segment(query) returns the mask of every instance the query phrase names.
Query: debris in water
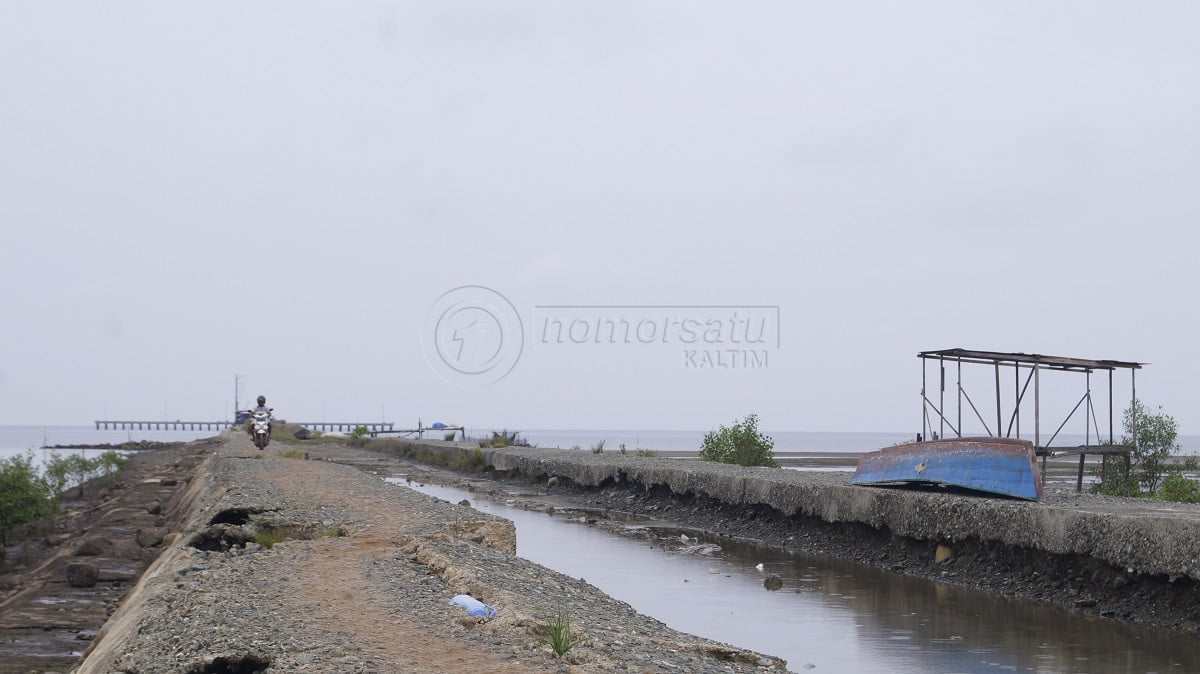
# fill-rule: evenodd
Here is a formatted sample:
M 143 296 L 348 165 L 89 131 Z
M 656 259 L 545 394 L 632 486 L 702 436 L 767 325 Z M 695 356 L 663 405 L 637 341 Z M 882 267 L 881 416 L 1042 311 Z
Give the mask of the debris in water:
M 761 572 L 764 571 L 764 567 L 763 563 L 760 563 L 756 565 L 755 569 Z

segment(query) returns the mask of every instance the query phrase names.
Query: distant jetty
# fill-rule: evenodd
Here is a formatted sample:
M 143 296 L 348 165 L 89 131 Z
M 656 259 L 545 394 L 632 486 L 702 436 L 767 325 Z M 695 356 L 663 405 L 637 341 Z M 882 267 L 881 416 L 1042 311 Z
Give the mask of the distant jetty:
M 121 443 L 91 443 L 44 445 L 40 449 L 57 450 L 76 450 L 80 449 L 126 451 L 152 451 L 179 444 L 177 443 L 141 440 L 143 441 L 129 441 Z

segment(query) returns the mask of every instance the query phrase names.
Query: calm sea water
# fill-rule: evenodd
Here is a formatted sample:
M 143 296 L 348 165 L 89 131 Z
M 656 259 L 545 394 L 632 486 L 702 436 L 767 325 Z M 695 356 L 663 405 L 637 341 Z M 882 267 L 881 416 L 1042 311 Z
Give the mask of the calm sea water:
M 0 459 L 32 449 L 39 450 L 44 445 L 120 443 L 132 440 L 185 441 L 216 435 L 214 431 L 154 431 L 98 430 L 88 425 L 50 426 L 18 425 L 0 425 Z M 522 437 L 539 447 L 590 448 L 604 440 L 606 450 L 615 451 L 623 443 L 630 452 L 642 447 L 659 451 L 698 451 L 705 434 L 704 430 L 629 430 L 509 429 L 519 431 Z M 913 434 L 897 432 L 850 432 L 766 431 L 775 440 L 775 451 L 788 453 L 867 452 L 914 439 Z M 1200 435 L 1180 435 L 1179 442 L 1185 454 L 1200 454 Z M 1056 441 L 1056 445 L 1083 444 L 1084 436 L 1063 434 Z M 471 437 L 490 435 L 493 429 L 467 429 Z M 437 438 L 435 432 L 426 438 Z
M 605 450 L 617 450 L 623 442 L 629 451 L 642 448 L 664 451 L 698 451 L 705 434 L 702 430 L 686 431 L 575 430 L 532 429 L 527 431 L 521 429 L 521 436 L 539 447 L 560 447 L 567 448 L 577 445 L 582 449 L 589 449 L 603 439 Z M 845 452 L 859 453 L 877 450 L 897 443 L 915 440 L 915 434 L 896 432 L 853 432 L 765 431 L 775 441 L 775 452 L 802 453 Z M 1178 440 L 1184 454 L 1200 454 L 1200 435 L 1181 435 Z M 1067 446 L 1084 444 L 1084 434 L 1074 435 L 1063 433 L 1055 441 L 1055 446 Z M 478 432 L 468 429 L 468 435 L 484 435 L 491 432 Z
M 92 426 L 42 426 L 0 425 L 0 459 L 12 457 L 33 449 L 35 461 L 46 461 L 53 451 L 40 449 L 45 445 L 96 444 L 117 444 L 129 441 L 147 440 L 164 441 L 187 441 L 215 435 L 215 431 L 131 431 L 97 430 Z M 57 450 L 61 455 L 75 451 L 89 456 L 100 453 L 104 450 Z

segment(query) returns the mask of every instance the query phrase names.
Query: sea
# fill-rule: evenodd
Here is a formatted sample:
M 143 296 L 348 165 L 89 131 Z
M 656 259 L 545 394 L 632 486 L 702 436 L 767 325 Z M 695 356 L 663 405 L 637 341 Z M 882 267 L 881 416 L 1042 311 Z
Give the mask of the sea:
M 539 447 L 554 447 L 592 449 L 602 442 L 605 451 L 618 451 L 623 444 L 630 453 L 642 448 L 663 452 L 698 452 L 706 430 L 540 429 L 467 429 L 470 437 L 489 437 L 494 430 L 517 431 L 521 439 Z M 32 450 L 37 461 L 45 461 L 54 450 L 65 454 L 68 450 L 42 449 L 46 446 L 84 444 L 118 444 L 129 441 L 187 441 L 215 435 L 213 431 L 96 430 L 93 425 L 0 425 L 0 460 Z M 774 440 L 776 453 L 785 453 L 797 456 L 867 452 L 915 439 L 914 434 L 897 432 L 764 431 Z M 1200 435 L 1181 435 L 1178 440 L 1183 454 L 1200 455 Z M 1085 436 L 1061 434 L 1054 445 L 1066 446 L 1082 444 Z M 75 450 L 89 455 L 103 450 Z M 424 437 L 434 439 L 438 433 L 429 433 Z

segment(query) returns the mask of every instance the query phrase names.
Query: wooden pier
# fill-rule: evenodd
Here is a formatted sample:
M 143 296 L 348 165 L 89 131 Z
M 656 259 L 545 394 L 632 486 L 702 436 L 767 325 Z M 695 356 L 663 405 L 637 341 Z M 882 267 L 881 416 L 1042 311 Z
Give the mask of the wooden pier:
M 138 421 L 104 420 L 95 420 L 96 430 L 223 430 L 232 426 L 234 422 L 228 421 Z
M 97 420 L 94 422 L 97 430 L 207 430 L 223 430 L 234 426 L 233 421 L 180 421 Z M 340 432 L 349 432 L 360 426 L 365 427 L 373 433 L 391 432 L 394 422 L 299 422 L 297 425 L 313 430 Z M 294 423 L 279 419 L 275 420 L 281 423 Z

